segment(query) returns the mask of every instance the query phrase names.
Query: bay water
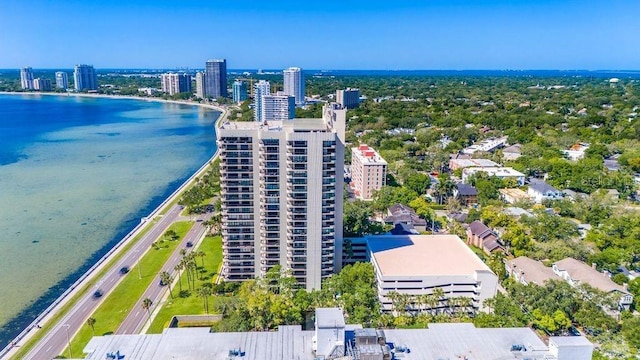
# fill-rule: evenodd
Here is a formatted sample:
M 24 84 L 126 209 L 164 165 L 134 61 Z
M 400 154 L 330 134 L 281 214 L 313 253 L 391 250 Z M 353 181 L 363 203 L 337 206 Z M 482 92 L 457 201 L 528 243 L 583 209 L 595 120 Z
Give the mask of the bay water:
M 98 259 L 105 253 L 213 155 L 216 149 L 214 127 L 220 112 L 194 106 L 137 100 L 35 95 L 0 95 L 0 349 L 4 346 Z

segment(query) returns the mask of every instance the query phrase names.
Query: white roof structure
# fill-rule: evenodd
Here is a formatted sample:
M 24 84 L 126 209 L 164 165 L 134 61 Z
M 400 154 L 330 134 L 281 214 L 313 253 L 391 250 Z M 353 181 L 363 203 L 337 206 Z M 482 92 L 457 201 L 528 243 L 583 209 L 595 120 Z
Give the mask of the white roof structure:
M 373 236 L 367 237 L 368 247 L 383 276 L 434 276 L 439 274 L 454 275 L 467 275 L 479 271 L 486 271 L 491 272 L 490 268 L 476 256 L 471 249 L 456 235 L 409 235 L 405 236 Z

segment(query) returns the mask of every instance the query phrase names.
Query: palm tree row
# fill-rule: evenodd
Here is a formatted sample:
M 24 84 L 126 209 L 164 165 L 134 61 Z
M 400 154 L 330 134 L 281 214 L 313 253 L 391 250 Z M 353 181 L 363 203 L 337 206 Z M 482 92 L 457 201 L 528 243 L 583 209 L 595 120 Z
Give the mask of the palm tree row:
M 446 297 L 442 289 L 436 287 L 431 294 L 415 295 L 403 294 L 393 291 L 387 294 L 387 298 L 391 300 L 394 312 L 397 314 L 409 313 L 414 315 L 420 312 L 427 312 L 434 316 L 442 311 L 451 315 L 457 312 L 461 312 L 468 313 L 473 311 L 473 302 L 471 298 L 462 296 L 460 297 Z
M 200 268 L 204 268 L 204 258 L 206 255 L 205 251 L 189 252 L 185 249 L 181 249 L 180 253 L 182 256 L 181 260 L 174 268 L 178 273 L 180 292 L 182 292 L 182 288 L 181 275 L 183 271 L 186 271 L 187 277 L 187 284 L 189 290 L 195 290 L 195 281 L 196 279 L 200 280 L 200 273 L 198 270 L 199 267 L 196 261 L 197 256 L 201 258 L 201 264 Z

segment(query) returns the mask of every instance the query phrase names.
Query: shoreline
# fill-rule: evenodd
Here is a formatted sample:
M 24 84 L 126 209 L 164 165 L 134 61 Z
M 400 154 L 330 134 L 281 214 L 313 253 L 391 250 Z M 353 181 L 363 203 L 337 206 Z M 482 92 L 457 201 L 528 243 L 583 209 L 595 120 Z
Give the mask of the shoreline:
M 225 112 L 229 112 L 225 108 L 218 105 L 198 102 L 179 100 L 170 100 L 158 98 L 127 95 L 118 95 L 96 94 L 86 93 L 62 92 L 22 92 L 0 91 L 0 95 L 16 95 L 39 96 L 49 96 L 72 97 L 97 98 L 135 100 L 157 102 L 164 103 L 197 106 L 202 107 L 217 111 L 221 113 L 220 118 L 222 118 Z M 218 119 L 215 125 L 217 127 Z
M 80 275 L 72 284 L 68 285 L 65 291 L 59 296 L 30 323 L 0 351 L 0 359 L 10 358 L 35 335 L 39 329 L 53 325 L 48 323 L 52 318 L 56 317 L 69 301 L 74 300 L 81 290 L 85 290 L 85 286 L 92 281 L 96 280 L 96 276 L 106 267 L 113 258 L 122 255 L 122 251 L 142 232 L 153 225 L 153 219 L 167 210 L 192 183 L 194 179 L 204 174 L 211 164 L 219 155 L 217 147 L 215 153 L 175 190 L 148 214 L 142 218 L 140 222 L 116 243 L 103 255 L 93 263 L 91 267 Z M 62 93 L 46 92 L 42 93 L 0 92 L 0 95 L 20 95 L 71 96 L 95 98 L 118 99 L 149 101 L 197 106 L 217 111 L 220 114 L 214 123 L 214 133 L 229 114 L 229 110 L 223 107 L 207 104 L 183 101 L 148 98 L 133 96 L 126 96 L 95 94 Z

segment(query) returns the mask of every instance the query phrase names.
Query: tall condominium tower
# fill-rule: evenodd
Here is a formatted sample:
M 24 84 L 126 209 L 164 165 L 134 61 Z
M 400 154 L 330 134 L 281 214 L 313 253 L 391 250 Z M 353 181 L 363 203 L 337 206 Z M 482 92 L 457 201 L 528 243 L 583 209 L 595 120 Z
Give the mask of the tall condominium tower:
M 346 111 L 335 104 L 327 104 L 323 109 L 323 119 L 297 119 L 293 121 L 251 122 L 225 122 L 217 133 L 221 161 L 223 260 L 222 277 L 228 281 L 240 281 L 264 275 L 271 268 L 277 265 L 290 272 L 301 285 L 308 290 L 320 288 L 322 280 L 342 268 L 342 229 L 344 150 Z
M 254 121 L 262 121 L 262 97 L 270 94 L 270 82 L 263 80 L 259 80 L 254 86 Z
M 74 87 L 76 91 L 98 90 L 98 85 L 97 76 L 94 67 L 91 65 L 80 64 L 75 66 L 74 71 Z
M 31 67 L 25 67 L 20 70 L 21 78 L 21 86 L 23 90 L 33 90 L 34 88 L 34 80 L 33 71 Z
M 227 85 L 227 74 L 226 59 L 214 59 L 206 61 L 205 74 L 205 96 L 215 99 L 228 96 Z
M 186 92 L 191 92 L 191 75 L 184 73 L 176 74 L 178 73 L 166 73 L 161 75 L 162 91 L 171 95 Z
M 197 72 L 196 75 L 196 96 L 202 99 L 206 98 L 205 91 L 205 74 L 202 72 Z
M 232 86 L 232 92 L 233 100 L 235 103 L 239 103 L 246 100 L 247 98 L 247 86 L 246 82 L 239 80 L 235 80 Z
M 305 104 L 305 83 L 304 76 L 300 67 L 291 67 L 283 71 L 284 79 L 284 92 L 288 95 L 294 96 L 296 105 L 300 106 Z
M 360 97 L 360 93 L 359 89 L 348 88 L 343 90 L 337 90 L 336 97 L 336 102 L 348 109 L 353 109 L 359 106 Z
M 293 96 L 287 95 L 282 92 L 270 95 L 261 95 L 260 116 L 261 116 L 260 121 L 264 122 L 276 120 L 290 120 L 295 118 L 295 99 Z
M 55 75 L 56 87 L 59 89 L 67 90 L 69 84 L 68 80 L 68 76 L 66 72 L 56 72 Z
M 50 79 L 47 79 L 38 78 L 34 79 L 33 84 L 34 90 L 41 91 L 51 91 L 52 89 L 52 84 Z

